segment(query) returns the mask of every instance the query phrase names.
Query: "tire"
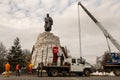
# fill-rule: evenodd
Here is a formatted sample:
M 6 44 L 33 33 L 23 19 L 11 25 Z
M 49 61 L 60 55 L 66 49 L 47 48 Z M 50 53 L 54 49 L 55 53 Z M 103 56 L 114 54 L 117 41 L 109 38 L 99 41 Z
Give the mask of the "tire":
M 56 69 L 50 69 L 49 75 L 54 76 L 54 77 L 58 75 L 58 70 Z
M 120 69 L 114 69 L 113 73 L 117 76 L 120 76 Z
M 90 76 L 90 70 L 89 69 L 85 69 L 84 72 L 85 77 L 86 76 Z

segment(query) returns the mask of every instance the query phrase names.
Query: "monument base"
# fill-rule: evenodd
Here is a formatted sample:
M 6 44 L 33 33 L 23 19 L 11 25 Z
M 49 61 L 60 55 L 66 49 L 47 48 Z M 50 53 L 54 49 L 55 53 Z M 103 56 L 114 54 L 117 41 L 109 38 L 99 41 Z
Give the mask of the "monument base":
M 37 68 L 38 64 L 42 62 L 43 62 L 44 65 L 51 65 L 52 63 L 53 58 L 53 54 L 52 50 L 54 46 L 57 46 L 59 50 L 59 51 L 58 55 L 61 56 L 59 55 L 64 54 L 62 49 L 60 43 L 59 37 L 55 36 L 53 33 L 47 32 L 42 32 L 44 33 L 40 33 L 34 46 L 34 51 L 33 49 L 32 57 L 31 61 L 34 66 L 34 68 Z M 60 58 L 58 58 L 58 65 L 60 65 Z

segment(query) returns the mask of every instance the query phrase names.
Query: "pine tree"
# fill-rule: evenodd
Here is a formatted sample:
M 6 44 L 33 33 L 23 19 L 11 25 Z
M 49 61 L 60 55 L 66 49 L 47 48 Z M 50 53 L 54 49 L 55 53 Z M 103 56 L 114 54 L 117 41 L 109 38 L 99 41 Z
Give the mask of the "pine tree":
M 11 70 L 14 71 L 15 69 L 16 64 L 18 64 L 18 62 L 21 66 L 21 67 L 25 65 L 24 62 L 25 64 L 25 59 L 23 53 L 22 55 L 22 51 L 19 38 L 17 37 L 14 41 L 13 45 L 14 44 L 15 45 L 11 46 L 11 49 L 9 50 L 7 58 L 8 58 L 8 62 L 9 62 L 11 66 Z

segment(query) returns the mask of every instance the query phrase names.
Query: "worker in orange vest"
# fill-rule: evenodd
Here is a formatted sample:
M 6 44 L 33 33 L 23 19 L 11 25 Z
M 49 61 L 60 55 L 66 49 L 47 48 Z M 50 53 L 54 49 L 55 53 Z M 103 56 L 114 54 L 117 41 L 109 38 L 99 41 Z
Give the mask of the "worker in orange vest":
M 5 76 L 8 77 L 9 77 L 10 73 L 9 74 L 10 68 L 10 64 L 7 62 L 5 65 Z
M 16 66 L 16 76 L 20 76 L 20 65 L 18 63 Z
M 30 63 L 28 67 L 29 69 L 29 74 L 32 74 L 32 69 L 33 65 Z

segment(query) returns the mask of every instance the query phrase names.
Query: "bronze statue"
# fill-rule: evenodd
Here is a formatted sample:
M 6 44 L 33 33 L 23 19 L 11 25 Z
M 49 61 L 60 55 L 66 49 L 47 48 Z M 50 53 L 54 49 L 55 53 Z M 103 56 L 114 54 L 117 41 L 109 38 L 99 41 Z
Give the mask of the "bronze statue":
M 53 25 L 53 21 L 51 17 L 50 17 L 48 13 L 47 14 L 44 20 L 45 22 L 45 26 L 44 24 L 45 31 L 51 31 L 52 25 Z

